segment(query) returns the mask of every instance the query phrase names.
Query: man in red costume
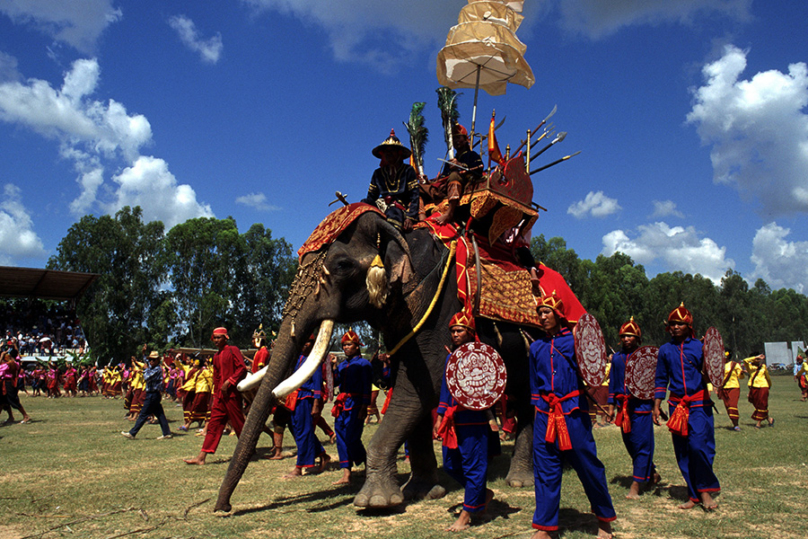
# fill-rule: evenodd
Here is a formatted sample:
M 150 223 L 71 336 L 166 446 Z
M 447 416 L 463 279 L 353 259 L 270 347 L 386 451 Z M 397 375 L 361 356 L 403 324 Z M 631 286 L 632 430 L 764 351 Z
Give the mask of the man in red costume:
M 204 465 L 207 454 L 215 452 L 226 424 L 230 423 L 237 435 L 241 434 L 245 419 L 243 414 L 242 397 L 236 387 L 239 381 L 246 376 L 247 370 L 243 356 L 238 348 L 228 344 L 229 337 L 226 328 L 220 327 L 214 330 L 211 338 L 219 350 L 213 358 L 214 398 L 211 410 L 211 415 L 207 427 L 207 433 L 201 451 L 196 458 L 183 460 L 188 464 L 197 465 Z

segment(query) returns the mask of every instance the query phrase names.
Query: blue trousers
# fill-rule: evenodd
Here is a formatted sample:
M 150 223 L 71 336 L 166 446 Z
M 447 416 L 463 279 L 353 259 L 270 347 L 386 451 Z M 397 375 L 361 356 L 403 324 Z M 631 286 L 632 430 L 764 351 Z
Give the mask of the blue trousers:
M 714 422 L 712 406 L 707 405 L 691 407 L 688 422 L 688 436 L 684 437 L 672 433 L 673 445 L 676 459 L 681 472 L 686 482 L 690 501 L 699 502 L 698 493 L 703 492 L 715 492 L 720 490 L 720 484 L 712 469 L 715 453 Z M 674 413 L 675 406 L 670 406 L 670 415 Z
M 324 452 L 324 448 L 316 436 L 315 431 L 315 427 L 311 413 L 312 411 L 314 400 L 309 398 L 305 398 L 296 400 L 295 409 L 291 417 L 290 429 L 295 439 L 297 450 L 297 457 L 296 466 L 299 468 L 306 468 L 315 466 L 316 458 Z
M 353 405 L 350 410 L 343 409 L 340 414 L 335 420 L 334 428 L 337 438 L 336 442 L 340 463 L 340 468 L 351 468 L 354 464 L 358 465 L 366 462 L 366 451 L 362 442 L 362 436 L 364 424 L 359 415 L 363 405 L 358 403 Z
M 146 392 L 146 396 L 134 426 L 129 432 L 132 436 L 136 436 L 139 431 L 146 422 L 150 415 L 154 415 L 159 422 L 163 436 L 170 435 L 170 430 L 161 402 L 161 393 L 157 391 L 155 392 Z
M 569 462 L 576 471 L 591 505 L 591 509 L 598 519 L 604 521 L 613 521 L 616 515 L 608 489 L 604 466 L 598 458 L 596 446 L 592 433 L 591 419 L 586 411 L 575 410 L 565 417 L 573 449 L 562 452 L 558 447 L 558 442 L 551 443 L 545 442 L 548 414 L 536 411 L 534 423 L 533 454 L 536 508 L 533 519 L 533 527 L 540 530 L 549 531 L 557 530 L 560 506 L 563 460 Z
M 629 417 L 631 424 L 631 432 L 622 434 L 624 444 L 633 461 L 633 480 L 642 483 L 650 481 L 655 470 L 655 466 L 653 462 L 654 448 L 654 424 L 650 413 L 638 413 L 631 411 Z
M 453 449 L 443 446 L 443 468 L 454 479 L 463 486 L 465 491 L 463 509 L 470 513 L 482 511 L 485 507 L 489 436 L 490 429 L 488 425 L 455 425 L 458 442 L 458 449 Z

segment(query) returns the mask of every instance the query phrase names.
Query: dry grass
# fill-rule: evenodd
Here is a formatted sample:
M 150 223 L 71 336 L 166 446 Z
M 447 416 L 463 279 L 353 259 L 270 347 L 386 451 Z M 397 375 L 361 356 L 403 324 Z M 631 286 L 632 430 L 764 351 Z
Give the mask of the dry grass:
M 129 427 L 120 402 L 97 398 L 48 400 L 22 397 L 35 423 L 0 427 L 0 539 L 75 537 L 88 538 L 320 537 L 443 538 L 462 500 L 462 490 L 445 475 L 441 482 L 451 490 L 444 499 L 409 504 L 393 512 L 356 511 L 351 502 L 360 485 L 333 487 L 338 471 L 292 480 L 280 479 L 295 464 L 292 458 L 280 461 L 254 460 L 233 496 L 234 512 L 228 515 L 212 514 L 213 503 L 237 439 L 224 437 L 218 451 L 205 467 L 188 467 L 180 459 L 197 454 L 203 439 L 190 435 L 177 435 L 172 441 L 156 442 L 160 427 L 146 425 L 134 442 L 118 434 Z M 617 537 L 636 539 L 652 537 L 792 538 L 805 538 L 803 493 L 808 459 L 804 448 L 808 437 L 808 403 L 800 403 L 795 383 L 789 377 L 777 377 L 770 406 L 777 423 L 774 429 L 753 430 L 748 403 L 741 402 L 743 432 L 731 432 L 725 415 L 716 416 L 718 456 L 714 467 L 723 487 L 719 511 L 707 515 L 699 509 L 686 512 L 676 509 L 685 487 L 674 461 L 670 437 L 664 428 L 657 429 L 656 462 L 664 480 L 660 487 L 634 501 L 625 500 L 631 464 L 615 427 L 596 430 L 595 434 L 619 517 L 614 526 Z M 497 458 L 491 468 L 489 485 L 496 493 L 487 522 L 460 533 L 458 537 L 525 538 L 532 536 L 533 490 L 505 487 L 506 458 Z M 561 538 L 591 537 L 597 525 L 576 475 L 568 470 L 562 487 Z M 166 409 L 174 432 L 181 418 L 180 409 L 170 405 Z M 398 468 L 402 482 L 410 469 L 402 459 Z M 265 453 L 270 439 L 262 438 L 258 454 Z M 292 437 L 286 433 L 286 449 L 293 449 Z M 368 440 L 376 427 L 365 429 Z M 335 446 L 325 446 L 335 456 Z

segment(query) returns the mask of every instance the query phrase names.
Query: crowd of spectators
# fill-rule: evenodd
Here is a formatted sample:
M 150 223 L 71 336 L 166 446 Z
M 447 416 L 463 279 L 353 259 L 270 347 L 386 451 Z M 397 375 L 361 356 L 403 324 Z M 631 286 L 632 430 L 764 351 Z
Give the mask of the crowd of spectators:
M 13 339 L 16 341 L 20 356 L 52 357 L 65 355 L 69 352 L 83 353 L 87 347 L 84 335 L 74 310 L 56 302 L 47 302 L 37 299 L 33 300 L 8 300 L 0 303 L 0 333 L 3 337 L 3 344 Z

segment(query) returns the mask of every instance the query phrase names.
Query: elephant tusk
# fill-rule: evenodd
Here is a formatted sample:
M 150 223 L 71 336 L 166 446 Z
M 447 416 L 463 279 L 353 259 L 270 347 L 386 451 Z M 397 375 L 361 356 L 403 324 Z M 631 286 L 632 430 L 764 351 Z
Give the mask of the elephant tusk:
M 297 389 L 310 378 L 323 361 L 329 345 L 333 330 L 334 323 L 333 320 L 324 320 L 321 324 L 315 343 L 311 352 L 304 364 L 287 379 L 280 383 L 273 391 L 273 395 L 277 398 L 284 398 L 293 391 Z
M 265 375 L 267 371 L 268 367 L 266 366 L 261 369 L 255 373 L 250 373 L 242 380 L 238 383 L 237 388 L 239 392 L 244 392 L 254 388 L 258 386 Z

